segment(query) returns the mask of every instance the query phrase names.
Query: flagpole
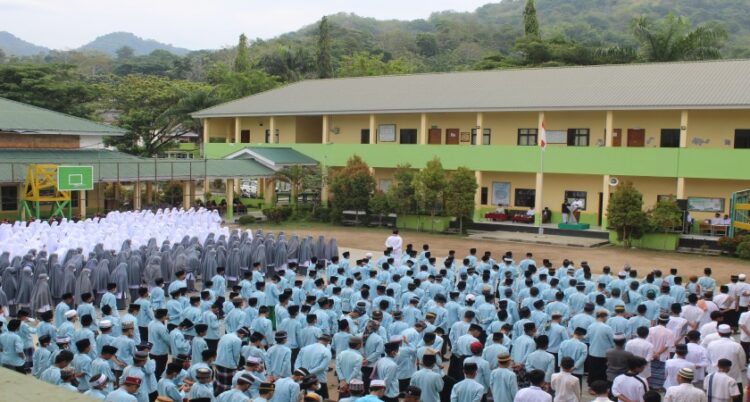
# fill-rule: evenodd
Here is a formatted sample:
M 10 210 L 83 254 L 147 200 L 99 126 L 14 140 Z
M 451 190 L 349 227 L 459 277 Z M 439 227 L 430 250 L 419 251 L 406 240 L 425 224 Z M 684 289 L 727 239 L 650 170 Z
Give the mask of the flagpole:
M 540 151 L 540 172 L 541 176 L 539 192 L 539 200 L 543 203 L 543 195 L 544 173 L 544 160 L 545 148 L 541 146 Z M 537 205 L 536 207 L 539 212 L 540 216 L 538 232 L 538 235 L 542 236 L 544 234 L 543 221 L 543 209 L 541 205 Z

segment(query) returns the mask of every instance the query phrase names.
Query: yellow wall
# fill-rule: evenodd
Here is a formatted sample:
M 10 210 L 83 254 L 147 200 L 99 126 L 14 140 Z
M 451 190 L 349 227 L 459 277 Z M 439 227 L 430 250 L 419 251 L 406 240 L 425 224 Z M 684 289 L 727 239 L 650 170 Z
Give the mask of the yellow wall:
M 382 191 L 386 191 L 383 181 L 390 181 L 390 185 L 394 185 L 393 176 L 396 169 L 388 168 L 378 168 L 374 170 L 374 176 L 376 183 L 376 189 Z
M 459 129 L 461 133 L 467 132 L 470 133 L 472 128 L 476 127 L 477 119 L 476 113 L 433 113 L 427 115 L 427 129 L 433 128 L 433 127 L 441 129 L 441 144 L 445 144 L 446 138 L 446 129 L 457 128 Z M 470 145 L 470 141 L 465 142 L 461 141 L 459 145 Z M 417 116 L 417 126 L 414 128 L 419 128 L 419 116 Z
M 485 112 L 483 115 L 483 128 L 491 128 L 491 145 L 517 145 L 518 128 L 537 128 L 538 124 L 538 112 L 500 113 L 489 113 Z
M 279 143 L 295 143 L 296 139 L 296 118 L 293 116 L 284 116 L 282 117 L 275 117 L 275 128 L 279 133 Z M 263 128 L 269 128 L 268 126 Z
M 376 131 L 379 124 L 396 124 L 396 141 L 391 143 L 400 143 L 400 129 L 417 129 L 417 143 L 419 143 L 419 131 L 421 118 L 419 114 L 389 114 L 385 115 L 376 115 Z M 368 124 L 362 128 L 367 128 L 369 125 L 369 116 L 368 118 Z M 429 127 L 429 119 L 428 121 L 428 129 Z M 376 135 L 376 141 L 378 139 Z
M 646 177 L 624 176 L 617 176 L 617 179 L 622 183 L 627 181 L 632 182 L 635 187 L 643 196 L 644 209 L 650 209 L 655 206 L 659 195 L 668 195 L 675 196 L 677 191 L 677 180 L 670 178 Z M 613 193 L 617 188 L 608 186 L 610 193 Z
M 240 119 L 240 130 L 250 130 L 250 143 L 265 143 L 265 130 L 269 128 L 270 119 L 266 118 L 244 117 Z
M 329 125 L 330 129 L 338 128 L 338 135 L 331 131 L 329 134 L 330 142 L 337 144 L 359 144 L 361 139 L 361 129 L 369 129 L 369 115 L 337 115 L 329 117 Z
M 589 146 L 597 146 L 600 140 L 603 147 L 604 141 L 604 133 L 606 122 L 606 112 L 600 111 L 595 112 L 545 112 L 545 126 L 548 131 L 566 131 L 572 128 L 588 128 L 590 133 L 589 142 Z
M 627 133 L 628 129 L 645 129 L 645 147 L 659 147 L 661 138 L 661 129 L 679 129 L 680 125 L 681 111 L 678 110 L 674 111 L 613 111 L 613 129 L 621 129 L 622 141 L 621 146 L 627 146 Z
M 209 121 L 209 138 L 217 138 L 230 139 L 226 142 L 233 142 L 234 136 L 234 118 L 210 118 Z
M 532 173 L 520 173 L 498 172 L 482 172 L 482 180 L 477 191 L 481 191 L 481 187 L 488 187 L 488 204 L 484 205 L 493 205 L 492 192 L 493 182 L 510 182 L 511 186 L 510 197 L 510 208 L 517 209 L 515 208 L 526 209 L 523 207 L 516 207 L 515 192 L 516 188 L 527 189 L 535 189 L 535 179 L 536 175 Z
M 544 174 L 543 207 L 547 207 L 553 211 L 559 212 L 564 199 L 564 191 L 583 191 L 587 192 L 586 207 L 584 213 L 591 214 L 598 214 L 598 206 L 599 194 L 602 190 L 602 185 L 603 181 L 602 176 L 596 175 L 575 175 L 553 174 Z
M 685 179 L 685 197 L 709 197 L 724 198 L 724 210 L 721 214 L 729 213 L 730 202 L 732 193 L 750 188 L 750 182 L 746 181 L 728 180 L 698 179 Z M 691 212 L 691 215 L 697 220 L 713 218 L 714 213 Z
M 688 120 L 688 130 L 687 147 L 693 147 L 716 148 L 734 148 L 735 129 L 750 129 L 750 114 L 748 111 L 722 110 L 690 110 Z M 707 139 L 708 143 L 704 143 Z
M 297 143 L 322 143 L 322 117 L 318 116 L 296 116 L 295 141 Z

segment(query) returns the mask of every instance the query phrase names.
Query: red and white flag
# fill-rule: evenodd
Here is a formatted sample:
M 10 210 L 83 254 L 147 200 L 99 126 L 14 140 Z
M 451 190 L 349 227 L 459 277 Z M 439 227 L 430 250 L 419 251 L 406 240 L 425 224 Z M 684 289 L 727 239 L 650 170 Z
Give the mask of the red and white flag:
M 545 150 L 547 144 L 546 131 L 545 123 L 543 120 L 541 124 L 541 129 L 539 135 L 539 145 L 542 150 Z

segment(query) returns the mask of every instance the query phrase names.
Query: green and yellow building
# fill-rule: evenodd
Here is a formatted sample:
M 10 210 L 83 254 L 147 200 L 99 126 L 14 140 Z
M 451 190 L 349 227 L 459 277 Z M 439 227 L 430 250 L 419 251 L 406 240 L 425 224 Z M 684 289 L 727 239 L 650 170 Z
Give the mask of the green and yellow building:
M 510 209 L 524 209 L 534 205 L 551 208 L 554 222 L 559 221 L 562 201 L 575 197 L 586 201 L 581 221 L 595 225 L 606 224 L 606 210 L 615 182 L 631 181 L 643 194 L 646 207 L 654 205 L 659 197 L 672 195 L 687 201 L 694 218 L 704 219 L 729 212 L 729 200 L 733 191 L 750 188 L 750 60 L 722 61 L 551 68 L 426 74 L 303 81 L 194 113 L 204 124 L 203 153 L 206 158 L 237 158 L 248 152 L 247 147 L 288 147 L 307 155 L 329 167 L 343 166 L 349 157 L 358 153 L 371 167 L 380 189 L 388 189 L 396 166 L 407 163 L 418 169 L 437 155 L 448 170 L 461 166 L 474 170 L 480 186 L 475 196 L 479 214 L 493 209 L 497 203 L 507 203 Z M 548 140 L 542 174 L 537 136 L 543 124 L 546 128 Z

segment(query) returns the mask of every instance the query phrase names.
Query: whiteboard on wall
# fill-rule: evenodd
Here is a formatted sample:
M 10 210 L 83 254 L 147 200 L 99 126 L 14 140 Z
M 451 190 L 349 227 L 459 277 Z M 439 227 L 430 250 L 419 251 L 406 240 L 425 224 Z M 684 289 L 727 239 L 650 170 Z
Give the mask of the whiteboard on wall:
M 549 144 L 567 144 L 567 130 L 546 130 L 547 142 Z

